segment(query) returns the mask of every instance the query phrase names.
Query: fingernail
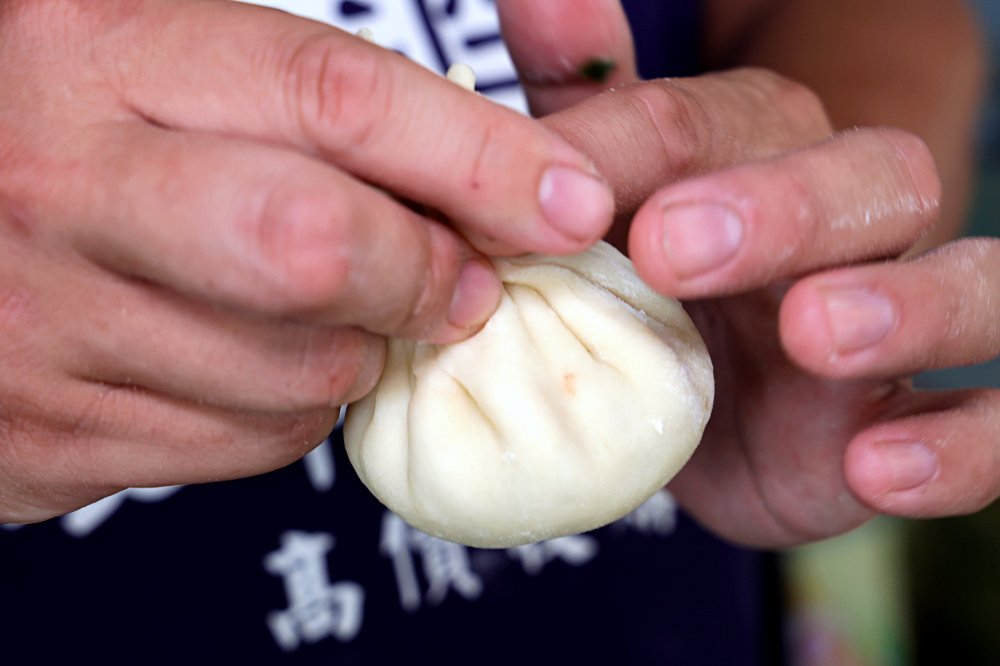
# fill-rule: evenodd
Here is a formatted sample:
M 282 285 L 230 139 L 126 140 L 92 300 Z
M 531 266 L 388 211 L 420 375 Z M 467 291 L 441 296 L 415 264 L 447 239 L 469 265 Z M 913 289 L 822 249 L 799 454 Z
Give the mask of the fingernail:
M 938 472 L 938 463 L 936 454 L 924 444 L 909 442 L 883 442 L 876 445 L 877 463 L 882 466 L 880 473 L 888 480 L 891 491 L 900 492 L 914 489 L 932 480 Z
M 473 259 L 465 262 L 461 270 L 448 314 L 449 323 L 456 327 L 466 330 L 471 330 L 479 327 L 490 317 L 497 306 L 500 296 L 501 285 L 493 267 L 483 260 Z
M 662 246 L 665 257 L 676 276 L 682 280 L 699 276 L 721 267 L 736 254 L 743 240 L 743 224 L 738 215 L 726 206 L 709 203 L 672 204 L 663 210 Z
M 539 199 L 542 210 L 549 224 L 561 234 L 575 241 L 593 241 L 598 239 L 610 225 L 614 209 L 614 199 L 608 186 L 598 179 L 579 170 L 561 166 L 552 166 L 543 174 L 539 187 Z
M 892 303 L 884 296 L 871 290 L 859 288 L 829 290 L 825 296 L 826 312 L 832 335 L 834 346 L 838 352 L 853 352 L 872 346 L 886 337 L 895 323 L 896 317 Z

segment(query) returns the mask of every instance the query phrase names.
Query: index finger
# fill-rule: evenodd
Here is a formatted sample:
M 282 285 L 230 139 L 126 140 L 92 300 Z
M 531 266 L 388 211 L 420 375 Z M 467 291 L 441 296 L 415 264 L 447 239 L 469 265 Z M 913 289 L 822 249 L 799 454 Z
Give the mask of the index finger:
M 832 130 L 819 99 L 804 87 L 762 69 L 741 69 L 685 79 L 666 79 L 632 84 L 585 100 L 574 107 L 546 116 L 544 122 L 591 157 L 609 180 L 618 198 L 619 216 L 631 215 L 654 192 L 666 184 L 736 164 L 768 158 L 827 137 Z
M 124 26 L 100 49 L 106 66 L 119 74 L 122 102 L 146 118 L 167 127 L 202 130 L 291 145 L 333 163 L 361 179 L 440 211 L 479 242 L 480 250 L 492 253 L 536 252 L 567 253 L 580 251 L 601 236 L 612 221 L 613 197 L 586 157 L 544 126 L 460 88 L 403 57 L 328 26 L 272 10 L 226 1 L 151 0 L 124 20 Z M 135 49 L 133 44 L 156 44 L 156 49 Z

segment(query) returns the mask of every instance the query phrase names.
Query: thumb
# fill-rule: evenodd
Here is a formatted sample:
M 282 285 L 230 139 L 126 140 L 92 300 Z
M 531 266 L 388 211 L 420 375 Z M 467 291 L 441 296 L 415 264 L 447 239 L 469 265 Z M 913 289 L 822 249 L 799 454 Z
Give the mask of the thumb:
M 631 33 L 623 8 L 618 0 L 497 0 L 502 33 L 520 77 L 532 114 L 539 116 L 561 110 L 613 86 L 634 82 L 638 79 Z

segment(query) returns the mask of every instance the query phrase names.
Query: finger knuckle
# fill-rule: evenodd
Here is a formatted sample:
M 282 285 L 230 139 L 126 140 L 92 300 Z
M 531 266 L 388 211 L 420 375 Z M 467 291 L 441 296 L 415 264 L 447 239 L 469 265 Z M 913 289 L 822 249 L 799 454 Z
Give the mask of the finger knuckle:
M 279 187 L 266 198 L 261 209 L 254 217 L 251 243 L 256 249 L 263 292 L 270 295 L 270 301 L 280 314 L 297 314 L 334 306 L 342 296 L 352 277 L 350 209 L 344 202 L 326 193 Z
M 287 98 L 291 113 L 295 115 L 305 136 L 314 138 L 328 151 L 336 153 L 362 150 L 373 138 L 376 130 L 392 111 L 394 86 L 391 72 L 380 52 L 362 45 L 348 44 L 343 40 L 323 35 L 306 40 L 294 49 L 286 64 Z
M 784 77 L 777 77 L 776 96 L 781 106 L 786 109 L 793 119 L 805 126 L 815 128 L 814 135 L 819 138 L 828 134 L 831 128 L 823 101 L 817 93 L 809 87 L 800 83 Z
M 624 94 L 639 114 L 642 122 L 653 130 L 652 135 L 659 138 L 658 148 L 665 163 L 669 164 L 677 177 L 696 176 L 701 167 L 701 154 L 712 152 L 711 145 L 715 137 L 710 116 L 694 95 L 666 81 L 660 81 L 648 84 L 638 84 L 625 89 Z
M 799 135 L 817 140 L 830 134 L 832 126 L 822 100 L 818 94 L 809 86 L 765 68 L 756 68 L 750 67 L 743 70 L 755 81 L 767 99 L 766 105 L 781 110 L 790 124 L 800 130 Z

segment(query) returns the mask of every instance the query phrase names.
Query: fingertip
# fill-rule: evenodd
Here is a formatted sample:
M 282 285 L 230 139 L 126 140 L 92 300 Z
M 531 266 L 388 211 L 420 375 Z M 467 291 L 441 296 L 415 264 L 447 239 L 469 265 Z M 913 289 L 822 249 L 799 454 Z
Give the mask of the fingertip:
M 731 292 L 738 277 L 738 259 L 746 234 L 743 216 L 729 205 L 708 200 L 677 200 L 673 197 L 658 196 L 649 200 L 635 216 L 629 238 L 629 249 L 638 270 L 656 289 L 672 295 L 688 297 L 701 297 Z
M 656 291 L 671 296 L 677 296 L 677 282 L 672 273 L 665 265 L 662 259 L 662 254 L 659 250 L 663 241 L 662 226 L 656 223 L 655 215 L 650 209 L 648 202 L 635 215 L 630 225 L 627 242 L 628 254 L 639 276 Z
M 799 283 L 790 288 L 783 298 L 779 313 L 779 335 L 782 346 L 790 358 L 805 369 L 824 374 L 835 372 L 837 368 L 836 357 L 832 354 L 829 342 L 831 338 L 827 314 L 822 299 L 816 291 L 807 284 Z
M 937 452 L 930 446 L 918 440 L 907 438 L 879 438 L 863 437 L 852 442 L 845 455 L 845 473 L 849 486 L 859 499 L 880 512 L 904 515 L 922 515 L 924 511 L 924 501 L 931 491 L 931 486 L 940 473 L 940 462 Z
M 615 204 L 612 190 L 600 177 L 577 168 L 560 165 L 554 165 L 545 170 L 539 182 L 538 191 L 539 204 L 545 220 L 560 238 L 552 248 L 540 248 L 541 252 L 564 253 L 582 251 L 602 237 L 610 227 L 613 220 Z
M 791 358 L 805 368 L 823 375 L 840 378 L 871 371 L 882 366 L 895 351 L 891 339 L 899 325 L 899 307 L 887 293 L 871 283 L 850 281 L 848 273 L 828 278 L 821 276 L 798 283 L 788 293 L 783 301 L 779 323 L 782 344 Z
M 384 337 L 370 334 L 362 331 L 357 331 L 358 335 L 363 336 L 363 350 L 354 357 L 357 364 L 357 373 L 350 389 L 336 400 L 337 404 L 348 404 L 357 401 L 373 390 L 381 377 L 384 367 L 386 355 L 387 343 Z
M 466 261 L 461 268 L 449 308 L 446 324 L 433 334 L 430 341 L 439 344 L 451 343 L 467 338 L 482 328 L 498 306 L 501 297 L 502 287 L 499 279 L 491 264 L 484 259 L 473 258 Z
M 679 280 L 689 282 L 710 274 L 722 268 L 735 257 L 744 239 L 744 225 L 740 215 L 730 207 L 720 203 L 695 201 L 664 204 L 660 211 L 661 240 L 659 249 L 667 266 Z
M 861 132 L 866 132 L 875 137 L 881 136 L 895 146 L 906 171 L 910 175 L 912 190 L 915 194 L 915 203 L 918 213 L 923 213 L 924 224 L 929 227 L 934 222 L 934 215 L 940 207 L 942 192 L 942 182 L 932 153 L 924 140 L 918 136 L 903 130 L 884 128 L 879 130 L 855 130 Z
M 882 511 L 881 500 L 887 492 L 888 486 L 881 462 L 877 454 L 867 442 L 855 440 L 847 448 L 844 459 L 844 475 L 848 486 L 857 498 L 867 505 L 878 511 Z

